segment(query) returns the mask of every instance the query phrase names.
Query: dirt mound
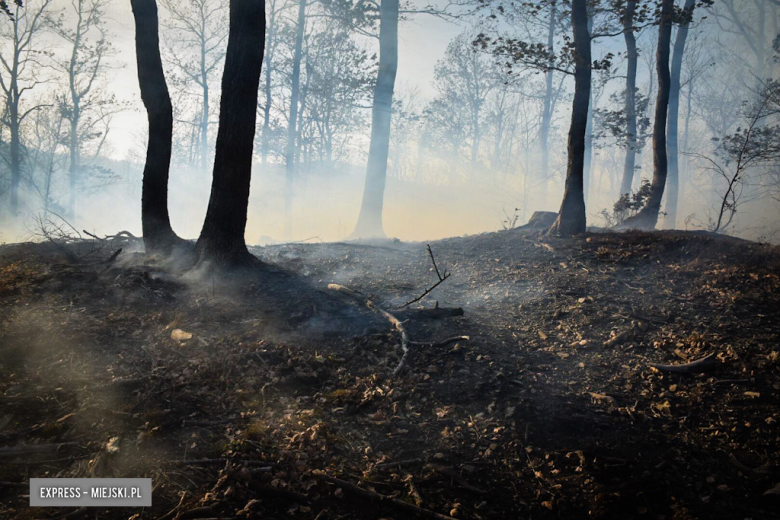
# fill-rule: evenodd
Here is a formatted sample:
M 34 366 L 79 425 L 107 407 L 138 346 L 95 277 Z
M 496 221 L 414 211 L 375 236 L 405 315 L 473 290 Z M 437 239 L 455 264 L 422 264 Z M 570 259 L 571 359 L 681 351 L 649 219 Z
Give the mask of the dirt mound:
M 260 258 L 285 270 L 255 278 L 212 278 L 178 274 L 141 255 L 121 255 L 106 269 L 68 267 L 67 254 L 49 245 L 12 245 L 0 250 L 0 404 L 0 481 L 21 483 L 31 476 L 151 476 L 155 486 L 153 507 L 146 511 L 106 510 L 104 518 L 244 517 L 297 518 L 409 518 L 417 515 L 462 518 L 772 518 L 777 504 L 769 490 L 780 480 L 778 393 L 780 386 L 779 318 L 780 255 L 774 247 L 708 235 L 678 232 L 638 233 L 593 233 L 566 241 L 515 230 L 430 243 L 438 268 L 453 274 L 412 308 L 463 307 L 464 315 L 435 319 L 412 313 L 403 322 L 412 342 L 407 371 L 393 377 L 402 354 L 399 333 L 364 304 L 329 293 L 326 284 L 335 283 L 355 289 L 386 310 L 400 307 L 438 280 L 424 244 L 290 244 L 253 249 Z M 1 517 L 36 518 L 20 486 L 2 486 Z M 682 364 L 712 353 L 717 361 L 705 373 L 682 375 L 654 369 L 653 364 Z M 451 336 L 469 337 L 446 345 L 433 344 Z

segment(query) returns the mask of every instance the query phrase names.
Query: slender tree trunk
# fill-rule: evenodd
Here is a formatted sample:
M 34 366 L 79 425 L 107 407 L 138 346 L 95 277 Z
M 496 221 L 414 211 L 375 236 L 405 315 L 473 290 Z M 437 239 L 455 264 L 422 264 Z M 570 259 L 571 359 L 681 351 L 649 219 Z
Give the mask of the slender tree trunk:
M 650 193 L 645 206 L 637 215 L 626 220 L 625 227 L 647 228 L 651 229 L 656 226 L 667 179 L 668 165 L 666 144 L 666 129 L 671 81 L 670 76 L 669 64 L 674 0 L 663 0 L 659 28 L 659 37 L 656 58 L 656 67 L 658 78 L 658 92 L 655 110 L 653 134 L 653 155 L 654 169 Z
M 592 84 L 589 93 L 588 110 L 585 140 L 585 147 L 583 173 L 583 194 L 585 203 L 587 208 L 590 184 L 591 179 L 593 134 L 593 106 L 594 102 L 593 95 L 593 89 Z M 591 34 L 593 26 L 593 16 L 589 9 L 588 18 L 588 33 Z
M 10 149 L 10 168 L 11 172 L 10 199 L 10 207 L 11 215 L 14 216 L 19 212 L 19 190 L 21 178 L 21 147 L 18 108 L 18 104 L 12 101 L 9 105 L 10 125 L 10 141 L 9 145 Z
M 273 50 L 276 27 L 275 12 L 272 12 L 270 21 L 268 28 L 268 34 L 269 52 L 265 53 L 264 64 L 265 68 L 264 73 L 264 89 L 265 101 L 263 111 L 263 122 L 261 151 L 261 161 L 264 166 L 267 163 L 270 146 L 270 118 L 272 99 L 272 85 L 271 48 Z
M 10 182 L 9 203 L 11 216 L 15 217 L 19 210 L 19 191 L 21 179 L 21 154 L 20 125 L 19 104 L 20 92 L 18 84 L 19 70 L 19 54 L 18 15 L 13 21 L 14 35 L 13 60 L 7 102 L 7 108 L 9 116 L 10 141 L 9 143 L 11 184 Z M 16 11 L 17 15 L 19 11 L 17 7 Z
M 212 261 L 221 266 L 235 266 L 258 261 L 247 250 L 245 239 L 257 111 L 258 91 L 263 59 L 265 38 L 265 15 L 264 2 L 257 0 L 230 0 L 230 27 L 222 81 L 219 124 L 216 142 L 212 188 L 205 221 L 197 245 L 201 261 Z
M 398 63 L 398 36 L 399 0 L 382 0 L 380 7 L 380 49 L 378 77 L 374 92 L 374 100 L 372 114 L 372 128 L 365 185 L 361 208 L 356 227 L 352 235 L 354 238 L 377 237 L 385 237 L 382 218 L 383 204 L 389 148 L 393 93 Z
M 291 80 L 291 93 L 286 150 L 286 169 L 284 199 L 284 236 L 290 239 L 292 232 L 292 213 L 293 179 L 295 171 L 295 161 L 297 153 L 296 145 L 298 133 L 297 129 L 300 88 L 300 73 L 302 54 L 302 48 L 305 25 L 305 18 L 306 0 L 300 0 L 293 61 L 293 68 Z
M 210 106 L 208 80 L 205 70 L 205 52 L 204 55 L 202 80 L 203 84 L 202 93 L 202 106 L 203 110 L 201 122 L 200 142 L 201 170 L 206 173 L 208 166 L 209 146 L 208 131 Z
M 575 61 L 575 86 L 570 129 L 568 139 L 568 161 L 564 195 L 558 216 L 549 233 L 569 236 L 586 232 L 586 216 L 583 189 L 583 177 L 586 133 L 591 85 L 591 42 L 588 25 L 587 0 L 572 0 L 572 21 Z
M 68 211 L 72 219 L 76 217 L 76 201 L 77 185 L 79 169 L 79 150 L 78 127 L 80 116 L 80 110 L 78 100 L 74 98 L 73 111 L 71 115 L 70 128 L 69 151 L 69 200 Z
M 622 21 L 623 31 L 627 52 L 627 71 L 625 93 L 626 133 L 626 152 L 624 166 L 619 195 L 631 193 L 636 164 L 637 142 L 636 93 L 636 85 L 638 54 L 635 34 L 633 29 L 636 0 L 627 0 L 625 13 Z
M 131 0 L 131 4 L 136 26 L 136 49 L 139 83 L 142 99 L 147 112 L 149 127 L 146 161 L 143 174 L 142 197 L 142 229 L 147 252 L 169 252 L 183 241 L 177 237 L 171 228 L 167 201 L 168 183 L 172 141 L 172 107 L 164 74 L 159 49 L 157 6 L 155 0 Z
M 672 230 L 676 227 L 679 192 L 678 129 L 680 92 L 682 62 L 688 33 L 689 23 L 686 19 L 678 28 L 671 60 L 669 106 L 668 112 L 667 131 L 668 177 L 668 192 L 666 206 L 665 227 Z M 686 0 L 684 10 L 692 16 L 695 5 L 695 0 Z
M 548 147 L 549 135 L 553 113 L 553 76 L 554 72 L 552 68 L 553 64 L 553 59 L 551 58 L 548 63 L 548 69 L 545 75 L 545 93 L 539 133 L 540 163 L 540 174 L 545 192 L 548 181 L 549 173 L 549 149 Z M 554 40 L 557 18 L 557 5 L 554 1 L 550 7 L 550 14 L 548 23 L 547 46 L 547 51 L 551 56 L 554 52 Z

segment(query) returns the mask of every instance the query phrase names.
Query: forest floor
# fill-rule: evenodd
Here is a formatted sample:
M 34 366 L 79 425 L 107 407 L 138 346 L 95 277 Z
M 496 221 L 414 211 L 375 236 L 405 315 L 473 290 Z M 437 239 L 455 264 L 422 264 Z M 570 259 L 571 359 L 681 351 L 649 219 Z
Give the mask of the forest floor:
M 180 518 L 372 519 L 439 518 L 476 519 L 531 518 L 708 519 L 777 518 L 780 504 L 780 249 L 767 245 L 686 232 L 596 233 L 563 241 L 528 230 L 512 230 L 430 243 L 439 269 L 452 274 L 429 295 L 409 308 L 463 307 L 464 315 L 437 319 L 406 309 L 403 325 L 413 342 L 403 372 L 393 375 L 401 360 L 401 337 L 381 315 L 327 285 L 335 283 L 361 292 L 385 310 L 400 306 L 437 281 L 425 244 L 393 242 L 278 245 L 252 250 L 274 268 L 254 275 L 217 276 L 202 272 L 175 273 L 165 263 L 132 250 L 132 240 L 114 262 L 104 263 L 119 242 L 94 241 L 6 245 L 0 252 L 0 518 Z M 26 483 L 30 477 L 86 477 L 152 477 L 155 490 L 151 509 L 35 509 L 28 507 Z M 704 373 L 679 374 L 653 368 L 652 364 L 682 364 L 714 353 Z M 455 336 L 469 336 L 443 346 L 431 344 Z

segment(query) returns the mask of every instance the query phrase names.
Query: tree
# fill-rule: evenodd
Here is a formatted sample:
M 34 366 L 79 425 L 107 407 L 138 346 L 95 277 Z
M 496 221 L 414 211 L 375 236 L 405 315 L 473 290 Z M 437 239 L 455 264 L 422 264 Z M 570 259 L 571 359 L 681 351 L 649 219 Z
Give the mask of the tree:
M 284 212 L 284 233 L 287 238 L 291 235 L 293 177 L 295 165 L 297 134 L 296 130 L 299 116 L 300 78 L 302 50 L 306 19 L 306 0 L 299 0 L 299 6 L 295 37 L 292 74 L 291 79 L 291 91 L 285 159 L 286 174 L 285 179 Z
M 696 153 L 691 155 L 704 160 L 707 169 L 712 171 L 725 182 L 725 188 L 717 203 L 717 214 L 710 229 L 714 232 L 723 232 L 731 225 L 741 205 L 748 200 L 756 200 L 770 196 L 780 201 L 780 81 L 770 80 L 763 83 L 758 91 L 754 93 L 754 101 L 747 104 L 743 119 L 744 124 L 737 128 L 733 134 L 726 135 L 720 140 L 716 153 L 723 161 Z
M 548 5 L 549 12 L 547 24 L 547 52 L 549 53 L 548 66 L 545 72 L 545 90 L 539 135 L 539 139 L 541 170 L 542 179 L 547 180 L 549 176 L 549 136 L 551 125 L 553 115 L 555 111 L 555 100 L 553 88 L 554 74 L 555 70 L 554 65 L 555 42 L 556 26 L 558 22 L 558 17 L 557 2 L 554 0 Z
M 645 207 L 624 223 L 625 227 L 647 228 L 651 229 L 655 227 L 659 216 L 661 203 L 667 179 L 668 166 L 666 142 L 666 129 L 671 83 L 669 65 L 672 25 L 674 14 L 674 0 L 662 0 L 660 16 L 658 23 L 659 27 L 658 45 L 656 55 L 656 70 L 658 78 L 658 91 L 655 108 L 653 132 L 653 159 L 654 169 L 650 192 Z
M 183 77 L 184 92 L 188 91 L 187 85 L 194 83 L 200 90 L 200 110 L 197 124 L 198 130 L 198 153 L 201 171 L 207 171 L 209 164 L 209 134 L 210 118 L 212 114 L 210 86 L 212 82 L 212 75 L 218 71 L 224 57 L 224 43 L 227 36 L 227 25 L 225 4 L 221 2 L 211 2 L 207 0 L 162 0 L 163 5 L 171 17 L 167 25 L 172 43 L 168 45 L 167 59 Z
M 678 28 L 672 55 L 670 75 L 670 88 L 667 130 L 668 178 L 669 185 L 667 197 L 665 222 L 667 228 L 676 228 L 679 190 L 678 132 L 679 110 L 682 64 L 690 23 L 697 0 L 686 0 L 683 9 L 683 19 Z
M 170 222 L 167 200 L 169 171 L 171 156 L 173 124 L 172 106 L 163 70 L 159 47 L 157 7 L 155 0 L 131 0 L 136 29 L 135 44 L 141 97 L 147 112 L 149 127 L 146 160 L 143 173 L 142 200 L 142 229 L 147 252 L 170 253 L 183 242 L 173 231 Z
M 57 33 L 69 46 L 69 55 L 57 61 L 58 68 L 64 73 L 67 80 L 67 94 L 61 96 L 60 109 L 69 124 L 68 146 L 69 160 L 69 196 L 68 211 L 71 216 L 75 216 L 76 204 L 77 184 L 84 172 L 81 162 L 82 147 L 88 142 L 105 136 L 108 131 L 108 122 L 112 113 L 113 97 L 106 94 L 100 87 L 101 76 L 106 70 L 105 58 L 111 53 L 111 46 L 107 39 L 104 19 L 107 0 L 74 0 L 71 4 L 75 24 L 70 28 L 63 17 L 55 27 Z
M 624 14 L 621 21 L 624 29 L 623 33 L 626 46 L 626 53 L 627 65 L 625 91 L 626 141 L 626 152 L 622 179 L 620 187 L 620 197 L 630 193 L 636 166 L 637 136 L 636 91 L 636 84 L 638 55 L 636 39 L 634 32 L 634 20 L 637 4 L 637 0 L 627 0 Z
M 264 102 L 262 106 L 263 116 L 263 126 L 261 136 L 261 160 L 263 165 L 267 163 L 271 145 L 271 130 L 272 89 L 273 85 L 272 78 L 275 67 L 276 52 L 281 40 L 279 35 L 281 22 L 280 20 L 282 12 L 290 5 L 284 0 L 269 0 L 267 3 L 268 9 L 266 46 L 264 56 Z
M 47 19 L 47 15 L 51 0 L 41 0 L 25 8 L 16 5 L 13 16 L 7 24 L 3 24 L 2 46 L 0 50 L 0 86 L 6 98 L 6 105 L 2 120 L 3 125 L 9 130 L 10 138 L 6 160 L 10 171 L 9 208 L 11 215 L 16 215 L 19 209 L 19 190 L 22 177 L 22 143 L 21 138 L 22 126 L 26 117 L 43 106 L 37 105 L 27 108 L 23 103 L 24 95 L 46 81 L 42 76 L 40 56 L 45 50 L 37 44 Z
M 230 0 L 229 33 L 222 84 L 222 94 L 220 102 L 220 117 L 216 143 L 212 188 L 205 220 L 197 245 L 200 260 L 213 262 L 222 266 L 238 266 L 258 261 L 247 249 L 244 236 L 246 225 L 250 187 L 256 120 L 259 83 L 262 66 L 265 40 L 265 17 L 264 2 L 257 0 Z
M 573 49 L 575 69 L 574 73 L 575 85 L 571 122 L 568 139 L 568 155 L 567 172 L 563 200 L 557 217 L 549 232 L 551 233 L 567 236 L 586 232 L 586 218 L 583 188 L 583 178 L 585 147 L 585 138 L 588 116 L 591 81 L 591 36 L 588 30 L 587 0 L 572 0 L 572 24 L 574 45 Z
M 437 98 L 445 102 L 449 100 L 453 102 L 447 104 L 449 113 L 444 115 L 445 118 L 462 119 L 468 122 L 467 130 L 471 143 L 468 157 L 472 167 L 478 165 L 480 148 L 485 132 L 485 105 L 492 92 L 507 79 L 497 72 L 492 63 L 469 43 L 474 39 L 464 32 L 449 44 L 443 58 L 435 65 L 434 86 L 438 92 Z M 455 116 L 455 112 L 463 112 L 463 116 Z
M 389 148 L 392 107 L 395 81 L 398 64 L 398 34 L 399 4 L 398 0 L 382 0 L 380 5 L 379 58 L 379 68 L 374 93 L 374 99 L 372 111 L 372 126 L 365 185 L 359 217 L 352 238 L 385 237 L 382 219 L 383 204 Z

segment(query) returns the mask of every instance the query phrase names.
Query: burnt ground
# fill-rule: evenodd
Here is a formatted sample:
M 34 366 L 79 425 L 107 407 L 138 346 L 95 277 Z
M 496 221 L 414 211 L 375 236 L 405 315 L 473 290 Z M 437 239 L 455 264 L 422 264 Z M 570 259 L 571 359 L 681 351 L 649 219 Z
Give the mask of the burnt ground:
M 515 230 L 432 242 L 436 261 L 452 275 L 414 308 L 463 307 L 464 316 L 431 319 L 410 313 L 404 324 L 413 341 L 430 343 L 461 334 L 470 337 L 445 346 L 413 345 L 407 369 L 393 378 L 401 356 L 399 334 L 363 305 L 325 288 L 335 282 L 361 292 L 386 309 L 403 304 L 437 280 L 424 244 L 392 242 L 377 244 L 293 244 L 253 249 L 260 258 L 282 269 L 232 276 L 176 271 L 160 260 L 133 253 L 131 240 L 113 264 L 102 263 L 120 244 L 95 241 L 8 245 L 0 252 L 0 518 L 209 518 L 346 519 L 452 517 L 459 519 L 545 518 L 702 519 L 776 518 L 780 505 L 780 344 L 780 250 L 771 246 L 693 233 L 595 233 L 565 241 Z M 88 476 L 152 477 L 155 487 L 152 509 L 29 509 L 25 483 L 29 477 L 83 477 Z M 683 375 L 656 370 L 651 364 L 682 364 L 714 352 L 717 362 L 704 373 Z M 355 489 L 396 499 L 371 500 Z M 403 507 L 405 503 L 422 509 L 422 516 Z

